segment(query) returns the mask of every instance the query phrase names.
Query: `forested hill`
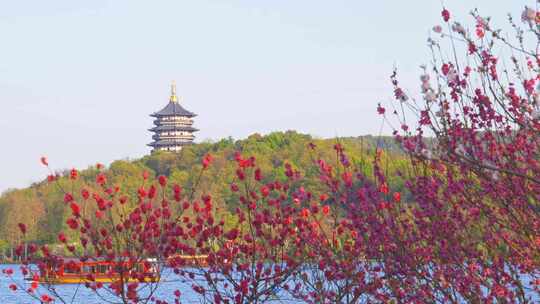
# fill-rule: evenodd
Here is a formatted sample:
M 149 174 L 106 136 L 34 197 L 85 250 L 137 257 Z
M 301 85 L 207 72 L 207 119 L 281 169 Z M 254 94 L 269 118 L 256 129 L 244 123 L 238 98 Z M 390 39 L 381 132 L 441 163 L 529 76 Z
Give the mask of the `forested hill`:
M 201 158 L 209 152 L 214 158 L 214 162 L 202 179 L 197 189 L 212 194 L 223 206 L 224 212 L 233 211 L 235 202 L 227 199 L 231 196 L 229 183 L 233 180 L 235 173 L 235 163 L 227 160 L 233 159 L 235 151 L 240 151 L 243 155 L 255 157 L 258 165 L 268 179 L 284 177 L 283 165 L 287 162 L 301 171 L 306 171 L 305 176 L 313 180 L 317 178 L 316 172 L 307 170 L 312 166 L 313 157 L 324 157 L 330 161 L 336 161 L 335 152 L 333 146 L 338 142 L 343 145 L 353 165 L 363 170 L 368 170 L 377 146 L 386 149 L 391 171 L 407 163 L 400 153 L 399 148 L 391 137 L 377 137 L 371 136 L 325 139 L 319 139 L 292 131 L 272 133 L 264 136 L 255 133 L 242 141 L 227 138 L 214 143 L 200 143 L 187 147 L 179 153 L 159 152 L 134 160 L 117 160 L 104 170 L 110 183 L 121 185 L 126 194 L 134 197 L 142 182 L 143 171 L 148 171 L 151 175 L 167 175 L 171 183 L 178 183 L 188 191 L 194 185 L 201 167 Z M 41 243 L 55 243 L 57 233 L 64 228 L 69 211 L 63 201 L 63 193 L 60 188 L 74 189 L 79 192 L 83 187 L 91 190 L 96 174 L 96 169 L 92 167 L 80 171 L 80 178 L 74 182 L 69 179 L 69 169 L 59 172 L 61 177 L 57 184 L 44 180 L 25 189 L 11 190 L 4 192 L 0 198 L 0 249 L 4 253 L 6 248 L 20 241 L 20 234 L 16 225 L 21 222 L 28 224 L 27 239 Z M 314 151 L 308 150 L 309 143 L 314 143 L 318 148 Z

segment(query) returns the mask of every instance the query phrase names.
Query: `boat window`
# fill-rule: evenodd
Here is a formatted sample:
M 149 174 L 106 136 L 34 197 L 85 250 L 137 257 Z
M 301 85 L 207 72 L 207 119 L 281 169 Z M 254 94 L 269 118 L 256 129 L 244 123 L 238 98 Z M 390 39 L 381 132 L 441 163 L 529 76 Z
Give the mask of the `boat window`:
M 95 266 L 94 266 L 87 265 L 83 266 L 83 272 L 86 273 L 95 273 Z
M 119 273 L 123 272 L 127 272 L 128 271 L 128 267 L 126 266 L 119 265 L 115 265 L 114 270 L 115 268 L 115 272 Z
M 107 272 L 109 267 L 107 266 L 109 265 L 98 265 L 98 272 L 101 273 L 105 273 Z

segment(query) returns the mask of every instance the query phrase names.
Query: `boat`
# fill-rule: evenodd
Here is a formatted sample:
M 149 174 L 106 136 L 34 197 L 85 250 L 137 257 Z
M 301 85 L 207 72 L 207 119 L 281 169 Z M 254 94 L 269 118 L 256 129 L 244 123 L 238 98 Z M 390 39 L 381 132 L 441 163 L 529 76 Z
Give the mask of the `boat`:
M 160 269 L 159 265 L 155 259 L 145 259 L 137 262 L 123 261 L 109 261 L 102 259 L 91 259 L 84 261 L 77 259 L 62 259 L 61 262 L 43 262 L 39 268 L 39 274 L 25 279 L 47 284 L 69 284 L 102 283 L 111 283 L 120 281 L 125 283 L 132 282 L 158 282 L 160 278 Z

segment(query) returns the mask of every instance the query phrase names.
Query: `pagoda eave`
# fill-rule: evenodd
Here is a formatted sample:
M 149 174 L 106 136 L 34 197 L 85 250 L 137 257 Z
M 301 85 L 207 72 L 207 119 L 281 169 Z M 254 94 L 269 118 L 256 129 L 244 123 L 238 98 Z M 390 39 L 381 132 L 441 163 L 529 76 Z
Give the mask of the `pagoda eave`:
M 154 113 L 149 115 L 151 117 L 157 118 L 166 117 L 181 116 L 191 118 L 193 118 L 199 115 L 193 113 L 189 114 L 162 114 Z
M 199 129 L 188 126 L 169 126 L 162 125 L 155 127 L 147 130 L 153 132 L 160 131 L 180 131 L 195 132 L 199 131 Z

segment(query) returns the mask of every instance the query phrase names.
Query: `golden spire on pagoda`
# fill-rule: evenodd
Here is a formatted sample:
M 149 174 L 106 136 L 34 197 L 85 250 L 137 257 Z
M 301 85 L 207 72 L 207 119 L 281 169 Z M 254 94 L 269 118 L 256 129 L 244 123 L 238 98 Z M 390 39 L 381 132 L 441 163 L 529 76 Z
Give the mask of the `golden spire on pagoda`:
M 178 102 L 178 98 L 176 94 L 176 82 L 174 79 L 171 84 L 171 92 L 170 101 L 173 102 Z

